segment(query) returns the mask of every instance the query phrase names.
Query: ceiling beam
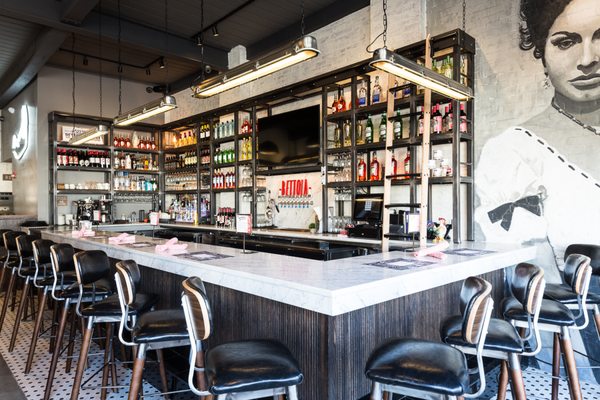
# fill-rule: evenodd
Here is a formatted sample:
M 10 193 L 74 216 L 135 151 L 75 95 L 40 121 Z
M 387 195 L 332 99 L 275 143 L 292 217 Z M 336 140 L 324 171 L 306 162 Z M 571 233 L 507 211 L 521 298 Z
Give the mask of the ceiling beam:
M 79 26 L 85 18 L 93 9 L 97 5 L 99 0 L 65 0 L 61 10 L 61 21 L 68 24 Z
M 62 15 L 61 2 L 44 0 L 5 0 L 0 2 L 0 15 L 6 16 L 28 22 L 34 23 L 54 29 L 71 33 L 72 32 L 90 37 L 97 37 L 99 14 L 94 11 L 90 12 L 78 27 L 61 21 Z M 154 54 L 158 53 L 166 57 L 178 57 L 197 62 L 201 62 L 200 51 L 193 40 L 170 34 L 168 36 L 168 42 L 164 31 L 143 26 L 139 24 L 121 19 L 122 34 L 121 39 L 122 44 L 135 47 L 140 50 Z M 204 56 L 204 62 L 220 70 L 227 69 L 227 51 L 213 47 L 205 45 Z M 103 37 L 117 41 L 118 37 L 118 18 L 102 14 L 102 25 Z
M 57 51 L 68 35 L 66 32 L 45 28 L 39 34 L 31 45 L 20 54 L 0 80 L 0 108 L 3 108 L 31 82 L 50 57 Z
M 370 5 L 370 0 L 338 0 L 333 3 L 305 17 L 305 32 L 310 33 L 361 9 Z M 299 18 L 298 21 L 247 47 L 247 51 L 248 59 L 254 59 L 286 44 L 290 43 L 294 40 L 299 38 L 301 33 L 300 27 L 302 22 Z

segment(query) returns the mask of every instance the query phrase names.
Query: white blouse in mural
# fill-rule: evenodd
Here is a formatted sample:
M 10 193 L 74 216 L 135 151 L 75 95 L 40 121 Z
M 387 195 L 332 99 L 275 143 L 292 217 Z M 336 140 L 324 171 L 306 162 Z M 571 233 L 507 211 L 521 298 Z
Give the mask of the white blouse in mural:
M 480 204 L 475 213 L 475 218 L 485 235 L 487 242 L 511 242 L 520 243 L 531 240 L 547 239 L 553 248 L 556 259 L 561 261 L 566 247 L 573 243 L 585 243 L 600 244 L 600 183 L 576 165 L 570 162 L 553 147 L 530 131 L 519 127 L 509 129 L 497 136 L 488 140 L 483 148 L 477 170 L 478 175 L 476 189 Z M 540 210 L 536 209 L 535 198 L 541 193 L 545 193 Z M 589 148 L 589 152 L 600 152 L 599 148 Z

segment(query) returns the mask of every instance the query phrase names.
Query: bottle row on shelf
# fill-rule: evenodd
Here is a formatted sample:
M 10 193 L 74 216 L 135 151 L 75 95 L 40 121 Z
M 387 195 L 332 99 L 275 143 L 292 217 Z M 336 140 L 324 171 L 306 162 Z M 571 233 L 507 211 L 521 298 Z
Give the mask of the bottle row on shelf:
M 127 136 L 115 136 L 113 139 L 113 147 L 124 148 L 136 149 L 145 150 L 157 150 L 157 146 L 154 140 L 151 135 L 141 136 L 134 132 L 131 136 L 131 138 Z
M 168 171 L 178 170 L 177 169 L 190 167 L 196 165 L 198 161 L 197 153 L 194 151 L 189 151 L 179 154 L 171 154 L 165 155 L 164 162 L 164 170 Z
M 253 151 L 252 140 L 249 138 L 244 138 L 244 139 L 240 141 L 239 148 L 240 156 L 240 160 L 252 160 L 253 158 Z
M 214 157 L 213 157 L 215 165 L 225 164 L 228 163 L 235 162 L 236 158 L 235 152 L 234 149 L 225 149 L 217 148 L 214 153 Z
M 147 178 L 143 176 L 130 175 L 128 172 L 120 171 L 115 174 L 113 181 L 113 186 L 114 190 L 127 191 L 143 191 L 147 192 L 152 191 L 158 191 L 158 181 L 154 178 Z
M 213 189 L 232 189 L 236 187 L 236 179 L 235 172 L 231 170 L 223 171 L 218 169 L 213 172 L 212 185 Z
M 58 148 L 57 153 L 56 162 L 58 167 L 76 167 L 97 168 L 101 169 L 110 168 L 111 163 L 108 151 L 84 150 L 62 149 Z
M 174 173 L 166 175 L 165 180 L 165 188 L 167 191 L 184 190 L 197 190 L 197 181 L 195 173 Z
M 432 107 L 430 129 L 431 134 L 438 134 L 451 133 L 453 130 L 453 113 L 452 104 L 440 105 L 439 103 Z M 468 131 L 467 115 L 465 112 L 465 107 L 464 103 L 461 103 L 459 117 L 459 132 L 465 135 Z M 424 116 L 421 112 L 418 123 L 419 135 L 422 135 L 424 131 Z
M 173 147 L 178 148 L 193 145 L 197 143 L 197 132 L 193 129 L 186 129 L 188 130 L 183 130 L 179 132 L 174 132 L 172 136 Z
M 122 153 L 115 153 L 113 162 L 113 166 L 115 170 L 123 169 L 128 170 L 159 171 L 158 163 L 156 158 L 148 155 L 143 156 L 121 152 Z
M 197 208 L 197 195 L 177 195 L 171 202 L 167 210 L 169 217 L 177 222 L 197 223 L 198 219 Z M 201 201 L 206 199 L 201 198 Z

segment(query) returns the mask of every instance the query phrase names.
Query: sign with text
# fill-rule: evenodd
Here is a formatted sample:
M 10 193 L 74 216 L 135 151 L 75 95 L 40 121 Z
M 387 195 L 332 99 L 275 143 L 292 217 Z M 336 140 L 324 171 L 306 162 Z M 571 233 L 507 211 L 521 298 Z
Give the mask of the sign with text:
M 236 232 L 239 233 L 244 233 L 251 234 L 252 232 L 252 215 L 248 214 L 237 214 L 236 217 Z
M 63 125 L 62 128 L 62 136 L 61 141 L 68 142 L 72 137 L 77 136 L 89 130 L 90 127 L 85 128 L 83 127 Z M 102 145 L 104 144 L 104 137 L 99 137 L 94 139 L 89 140 L 85 143 L 89 144 Z

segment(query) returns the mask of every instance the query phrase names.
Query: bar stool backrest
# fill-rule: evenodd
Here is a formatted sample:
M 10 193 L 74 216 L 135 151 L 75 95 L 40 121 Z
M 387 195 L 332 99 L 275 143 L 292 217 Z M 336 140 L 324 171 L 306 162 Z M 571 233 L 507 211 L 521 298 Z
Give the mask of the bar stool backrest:
M 52 262 L 53 270 L 58 274 L 65 272 L 74 271 L 75 269 L 73 255 L 74 257 L 74 248 L 69 244 L 63 243 L 59 243 L 51 246 L 51 258 Z
M 542 302 L 545 283 L 544 274 L 543 270 L 535 265 L 528 263 L 519 263 L 515 269 L 511 282 L 511 291 L 514 297 L 523 305 L 523 309 L 529 314 L 533 315 L 537 313 Z
M 7 250 L 15 253 L 16 255 L 17 249 L 18 251 L 17 246 L 16 239 L 20 236 L 24 236 L 25 234 L 24 232 L 16 231 L 9 231 L 4 233 L 3 237 L 4 241 L 4 246 Z
M 16 238 L 17 249 L 18 253 L 21 258 L 34 257 L 33 248 L 33 241 L 36 240 L 36 237 L 32 235 L 23 235 Z
M 35 261 L 38 265 L 49 264 L 51 263 L 51 246 L 55 244 L 53 241 L 45 239 L 38 239 L 33 241 L 32 246 L 33 244 L 33 252 Z
M 11 232 L 11 230 L 7 229 L 0 229 L 0 238 L 1 236 L 2 240 L 0 240 L 0 248 L 5 248 L 4 237 L 4 233 Z
M 592 275 L 600 275 L 600 245 L 584 244 L 570 244 L 567 248 L 565 252 L 565 262 L 569 255 L 574 254 L 579 254 L 587 256 L 590 258 L 590 264 L 592 268 Z
M 491 291 L 492 288 L 490 283 L 480 278 L 474 277 L 469 277 L 464 281 L 460 295 L 460 302 L 461 312 L 463 316 L 462 333 L 463 339 L 468 343 L 476 345 L 480 340 L 484 327 L 486 318 L 485 314 L 488 309 Z
M 139 268 L 136 262 L 132 260 L 124 260 L 117 262 L 116 267 L 117 272 L 115 276 L 117 283 L 121 286 L 123 297 L 123 303 L 129 307 L 135 300 L 138 286 L 140 282 L 141 276 Z
M 110 264 L 108 256 L 104 251 L 98 250 L 89 250 L 87 251 L 80 251 L 73 256 L 78 283 L 81 285 L 91 284 L 103 278 L 108 278 L 110 274 Z
M 584 295 L 587 291 L 589 284 L 589 280 L 591 276 L 591 267 L 590 265 L 591 261 L 590 257 L 579 254 L 571 254 L 566 257 L 564 268 L 564 279 L 566 284 L 569 285 L 574 292 L 579 295 Z
M 182 283 L 183 289 L 182 298 L 182 302 L 190 336 L 190 341 L 195 342 L 205 340 L 209 337 L 212 331 L 212 316 L 209 302 L 203 282 L 199 277 L 189 277 Z

